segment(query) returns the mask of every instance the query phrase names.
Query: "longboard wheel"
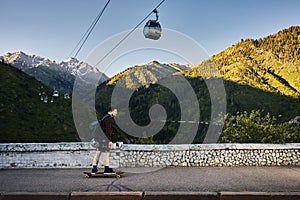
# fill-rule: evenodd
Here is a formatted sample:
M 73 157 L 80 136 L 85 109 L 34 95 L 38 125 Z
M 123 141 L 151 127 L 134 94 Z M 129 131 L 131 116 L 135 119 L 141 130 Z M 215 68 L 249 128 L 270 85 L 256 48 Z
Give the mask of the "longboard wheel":
M 85 178 L 90 178 L 90 176 L 89 175 L 85 175 Z
M 116 176 L 117 179 L 121 178 L 121 176 L 122 175 L 118 174 Z

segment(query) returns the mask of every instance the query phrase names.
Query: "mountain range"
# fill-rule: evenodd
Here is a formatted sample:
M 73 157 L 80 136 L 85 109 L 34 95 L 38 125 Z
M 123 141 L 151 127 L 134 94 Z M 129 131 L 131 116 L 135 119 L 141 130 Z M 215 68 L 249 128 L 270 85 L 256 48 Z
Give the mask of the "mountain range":
M 156 62 L 152 62 L 143 66 L 135 66 L 126 70 L 111 78 L 99 86 L 98 92 L 96 95 L 96 107 L 99 113 L 103 113 L 107 105 L 109 105 L 111 95 L 116 84 L 121 86 L 128 90 L 135 90 L 129 103 L 130 109 L 130 115 L 135 123 L 141 126 L 145 126 L 151 122 L 148 116 L 149 108 L 153 105 L 158 103 L 164 106 L 167 112 L 168 117 L 167 122 L 164 127 L 154 138 L 155 143 L 169 143 L 178 129 L 180 118 L 180 106 L 176 97 L 168 89 L 156 84 L 158 79 L 164 77 L 175 77 L 181 74 L 187 79 L 193 88 L 198 99 L 201 113 L 199 129 L 194 143 L 202 143 L 207 130 L 211 115 L 211 105 L 210 92 L 207 87 L 205 81 L 211 79 L 219 79 L 223 81 L 226 90 L 227 106 L 227 112 L 233 114 L 244 111 L 250 112 L 253 110 L 262 110 L 263 114 L 269 113 L 273 116 L 277 116 L 279 123 L 288 121 L 300 114 L 300 83 L 299 79 L 300 75 L 300 26 L 293 26 L 266 37 L 258 39 L 244 39 L 221 52 L 202 62 L 193 68 L 178 70 L 171 69 L 169 65 Z M 162 72 L 163 76 L 157 77 L 157 72 Z M 211 69 L 213 64 L 218 70 Z M 144 85 L 137 89 L 137 85 Z
M 59 91 L 67 93 L 72 93 L 72 91 L 75 79 L 83 74 L 87 75 L 93 80 L 86 80 L 92 83 L 100 77 L 99 84 L 105 81 L 108 77 L 97 69 L 84 62 L 80 61 L 75 58 L 68 58 L 67 60 L 59 62 L 49 60 L 48 58 L 44 58 L 37 55 L 29 55 L 21 51 L 18 52 L 10 53 L 9 52 L 0 57 L 4 62 L 13 66 L 17 68 L 34 77 L 50 87 L 54 88 Z
M 160 63 L 157 61 L 153 61 L 149 63 L 142 65 L 138 65 L 128 68 L 127 69 L 108 79 L 106 83 L 108 85 L 115 85 L 117 82 L 119 86 L 122 86 L 129 89 L 134 89 L 138 87 L 138 86 L 142 86 L 149 87 L 151 83 L 152 84 L 156 83 L 160 80 L 172 74 L 184 71 L 189 69 L 192 67 L 189 65 L 184 65 L 173 63 L 164 64 Z
M 157 143 L 168 143 L 178 130 L 180 118 L 180 104 L 177 98 L 169 89 L 157 84 L 161 79 L 182 75 L 192 86 L 198 99 L 200 111 L 201 111 L 199 129 L 194 142 L 201 143 L 207 130 L 211 115 L 211 105 L 210 92 L 207 87 L 205 81 L 211 79 L 218 79 L 223 81 L 226 93 L 227 112 L 233 114 L 242 111 L 262 110 L 264 114 L 269 113 L 273 116 L 280 116 L 279 122 L 288 121 L 300 114 L 300 26 L 293 26 L 272 35 L 257 39 L 243 39 L 225 50 L 198 64 L 193 68 L 188 65 L 182 65 L 173 63 L 165 64 L 154 61 L 147 64 L 133 66 L 110 78 L 106 76 L 100 81 L 97 89 L 95 106 L 99 117 L 105 114 L 110 101 L 113 90 L 116 85 L 120 86 L 126 90 L 132 91 L 132 96 L 129 103 L 131 116 L 136 125 L 145 126 L 151 121 L 148 116 L 149 108 L 155 104 L 161 104 L 166 110 L 168 118 L 164 128 L 152 139 Z M 75 78 L 80 75 L 80 69 L 86 69 L 96 77 L 102 73 L 87 64 L 72 58 L 58 63 L 54 61 L 34 55 L 29 56 L 22 52 L 8 53 L 2 56 L 4 62 L 17 68 L 43 82 L 46 87 L 55 88 L 65 92 L 71 92 Z M 22 94 L 22 90 L 11 88 L 13 89 L 2 91 L 4 97 L 3 102 L 10 102 L 15 105 L 17 100 L 13 98 L 18 94 L 6 95 L 16 89 Z M 11 87 L 19 87 L 26 88 L 38 83 L 26 83 L 27 79 L 23 84 L 28 86 L 17 84 Z M 21 104 L 23 112 L 34 109 L 31 105 L 29 109 L 25 104 Z M 212 63 L 218 68 L 218 74 L 210 69 Z M 8 79 L 1 79 L 2 86 L 9 85 Z M 3 107 L 0 111 L 1 117 L 9 116 L 8 112 L 3 114 Z M 30 122 L 29 115 L 22 118 Z M 2 128 L 9 129 L 13 124 Z M 49 116 L 44 118 L 45 122 Z M 27 92 L 26 96 L 31 96 Z M 122 133 L 123 137 L 127 134 Z M 8 120 L 4 122 L 9 124 Z
M 191 78 L 195 77 L 204 76 L 198 72 L 200 72 L 199 68 L 204 69 L 208 66 L 211 61 L 215 63 L 220 73 L 219 77 L 225 80 L 231 81 L 241 85 L 247 85 L 261 90 L 284 95 L 296 98 L 300 97 L 300 83 L 299 79 L 300 71 L 300 26 L 293 26 L 261 39 L 244 39 L 221 52 L 211 57 L 209 61 L 203 62 L 196 68 L 183 72 L 184 75 Z

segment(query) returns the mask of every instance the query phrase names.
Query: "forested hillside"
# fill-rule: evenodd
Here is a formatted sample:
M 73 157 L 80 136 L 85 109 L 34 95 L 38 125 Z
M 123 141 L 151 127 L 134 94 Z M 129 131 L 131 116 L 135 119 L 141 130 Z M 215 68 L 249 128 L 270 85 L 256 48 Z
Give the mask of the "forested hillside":
M 132 93 L 129 104 L 130 115 L 135 123 L 140 126 L 145 126 L 150 123 L 149 110 L 153 105 L 158 104 L 162 105 L 168 114 L 164 126 L 158 134 L 148 138 L 135 138 L 122 132 L 122 140 L 140 143 L 160 143 L 165 144 L 170 142 L 177 132 L 181 123 L 190 123 L 182 121 L 180 103 L 174 93 L 170 89 L 159 84 L 159 81 L 171 77 L 175 79 L 181 74 L 191 85 L 198 100 L 200 115 L 198 120 L 191 123 L 199 123 L 199 127 L 193 143 L 202 143 L 211 121 L 211 96 L 205 81 L 216 79 L 223 81 L 226 93 L 226 113 L 218 113 L 224 117 L 225 123 L 223 131 L 220 135 L 219 142 L 262 142 L 273 143 L 300 142 L 300 128 L 298 124 L 287 123 L 292 119 L 300 115 L 300 26 L 295 26 L 282 30 L 275 34 L 259 39 L 244 39 L 212 57 L 193 68 L 177 64 L 163 64 L 155 61 L 142 65 L 129 68 L 109 79 L 97 87 L 95 107 L 99 118 L 106 114 L 107 108 L 111 103 L 111 96 L 115 86 L 118 85 Z M 72 113 L 72 99 L 64 99 L 62 95 L 53 98 L 53 90 L 20 70 L 9 65 L 0 63 L 0 142 L 51 142 L 80 141 L 75 128 Z M 93 99 L 87 88 L 82 88 L 84 92 L 81 95 L 88 99 Z M 48 71 L 40 69 L 39 73 L 48 73 Z M 117 117 L 121 117 L 125 114 L 120 112 Z M 51 80 L 60 84 L 60 80 Z M 44 77 L 52 77 L 51 73 Z M 85 104 L 80 109 L 86 109 Z M 120 101 L 125 97 L 119 96 Z M 187 94 L 185 90 L 181 94 Z M 219 70 L 214 70 L 213 66 Z
M 285 29 L 273 35 L 268 36 L 262 39 L 245 39 L 214 56 L 208 61 L 203 62 L 196 68 L 183 72 L 188 77 L 199 77 L 203 76 L 200 72 L 200 68 L 206 68 L 209 62 L 213 61 L 217 67 L 220 73 L 219 76 L 224 79 L 241 85 L 246 85 L 266 91 L 280 94 L 295 98 L 300 97 L 300 83 L 299 79 L 300 71 L 300 26 Z
M 264 119 L 264 117 L 270 115 L 273 120 L 268 121 L 269 125 L 276 127 L 283 130 L 283 124 L 285 124 L 296 116 L 300 114 L 300 83 L 299 79 L 300 75 L 299 57 L 300 27 L 298 26 L 283 30 L 276 34 L 260 39 L 242 39 L 241 41 L 198 65 L 197 67 L 187 70 L 175 72 L 169 76 L 176 76 L 180 73 L 185 76 L 193 88 L 197 96 L 201 112 L 199 128 L 194 143 L 201 143 L 204 138 L 210 122 L 211 102 L 210 95 L 204 80 L 213 79 L 222 79 L 226 90 L 227 106 L 227 114 L 226 122 L 231 119 L 236 119 L 238 115 L 248 119 L 248 113 L 255 113 L 258 118 Z M 164 127 L 158 134 L 151 138 L 139 142 L 169 143 L 176 133 L 180 124 L 180 108 L 177 99 L 171 91 L 159 85 L 155 84 L 155 81 L 151 81 L 141 87 L 134 92 L 130 101 L 131 116 L 136 123 L 142 126 L 148 124 L 150 119 L 148 115 L 149 109 L 152 105 L 158 103 L 164 106 L 168 114 L 168 118 Z M 99 86 L 96 96 L 96 107 L 100 114 L 109 103 L 110 97 L 113 90 L 114 84 L 119 80 L 130 80 L 130 86 L 127 84 L 121 84 L 130 91 L 135 83 L 143 83 L 146 72 L 141 73 L 139 66 L 135 66 L 128 71 L 121 73 L 106 83 Z M 230 137 L 227 130 L 227 140 L 222 132 L 224 139 L 220 138 L 221 142 L 268 142 L 279 143 L 299 141 L 300 128 L 290 129 L 289 125 L 286 125 L 288 131 L 293 131 L 287 136 L 274 136 L 273 139 L 262 139 L 265 137 L 250 137 L 246 140 L 239 140 L 239 137 Z M 250 134 L 256 134 L 256 129 L 248 129 Z M 210 69 L 212 65 L 215 65 L 218 71 Z M 274 129 L 271 134 L 275 133 L 278 129 Z M 290 137 L 292 134 L 296 134 L 296 136 Z M 224 128 L 228 128 L 227 123 Z M 266 137 L 270 138 L 269 134 Z
M 75 128 L 72 115 L 71 104 L 71 99 L 64 99 L 63 94 L 57 97 L 53 97 L 53 89 L 50 88 L 18 69 L 9 65 L 0 63 L 0 142 L 56 142 L 79 141 Z

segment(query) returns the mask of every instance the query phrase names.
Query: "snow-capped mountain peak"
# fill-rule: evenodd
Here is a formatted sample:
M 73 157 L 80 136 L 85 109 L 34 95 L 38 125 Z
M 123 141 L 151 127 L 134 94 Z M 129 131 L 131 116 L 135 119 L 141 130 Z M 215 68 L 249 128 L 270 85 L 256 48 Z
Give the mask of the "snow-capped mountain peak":
M 48 59 L 35 55 L 28 55 L 25 53 L 21 51 L 17 51 L 19 52 L 11 53 L 9 52 L 3 55 L 2 58 L 5 62 L 14 66 L 24 71 L 31 68 L 36 67 L 40 65 L 45 65 L 45 66 L 53 62 Z
M 61 62 L 60 61 L 59 65 L 64 68 L 71 72 L 74 75 L 78 75 L 78 73 L 82 74 L 82 72 L 95 73 L 97 74 L 101 72 L 96 68 L 94 68 L 87 63 L 78 60 L 78 59 L 71 57 Z
M 76 76 L 78 74 L 78 70 L 83 70 L 89 73 L 100 73 L 98 69 L 94 68 L 88 64 L 77 59 L 71 57 L 65 60 L 60 62 L 52 61 L 50 59 L 46 58 L 33 54 L 34 55 L 29 55 L 21 51 L 16 52 L 12 53 L 9 52 L 3 55 L 2 58 L 5 62 L 12 65 L 17 68 L 22 69 L 20 70 L 25 71 L 29 69 L 41 66 L 45 66 L 50 68 L 54 70 L 58 70 L 67 71 L 71 74 Z
M 53 61 L 47 58 L 42 57 L 37 55 L 29 55 L 21 51 L 16 52 L 12 53 L 9 52 L 0 57 L 4 62 L 13 66 L 33 76 L 37 79 L 54 88 L 60 89 L 62 91 L 66 91 L 71 92 L 75 78 L 79 77 L 87 83 L 90 84 L 99 84 L 103 82 L 109 78 L 97 69 L 91 66 L 87 63 L 80 61 L 75 58 L 68 58 L 67 60 L 59 62 Z

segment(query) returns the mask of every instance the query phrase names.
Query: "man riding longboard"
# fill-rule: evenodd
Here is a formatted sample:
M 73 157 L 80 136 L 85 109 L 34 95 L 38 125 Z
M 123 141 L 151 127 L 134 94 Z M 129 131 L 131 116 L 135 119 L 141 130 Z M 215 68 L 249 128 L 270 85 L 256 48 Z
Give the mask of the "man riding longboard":
M 115 170 L 109 167 L 109 160 L 110 150 L 113 142 L 117 142 L 118 136 L 116 125 L 114 118 L 117 114 L 117 109 L 114 107 L 110 106 L 107 113 L 101 120 L 95 122 L 99 123 L 99 126 L 97 123 L 97 128 L 93 131 L 95 132 L 93 135 L 93 141 L 97 144 L 93 145 L 96 147 L 96 151 L 95 155 L 93 159 L 92 168 L 91 172 L 84 172 L 87 176 L 91 177 L 92 176 L 119 176 L 123 173 L 119 172 L 115 172 Z M 102 172 L 98 172 L 98 167 L 99 159 L 101 155 L 102 151 L 104 153 L 103 162 L 104 167 L 104 171 Z M 104 134 L 99 130 L 100 126 Z

